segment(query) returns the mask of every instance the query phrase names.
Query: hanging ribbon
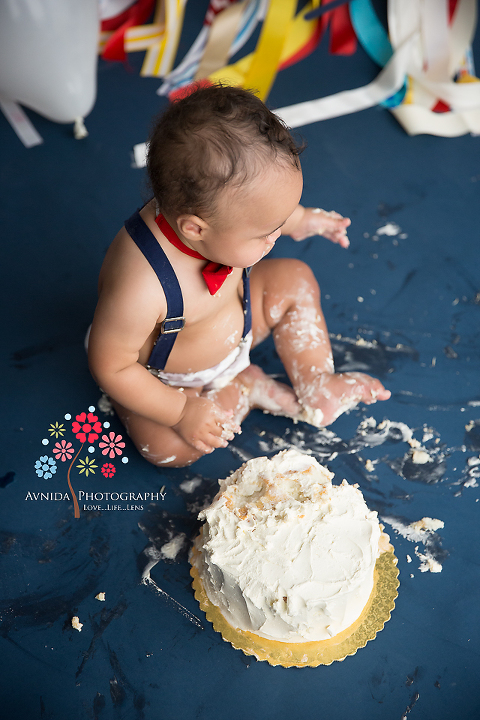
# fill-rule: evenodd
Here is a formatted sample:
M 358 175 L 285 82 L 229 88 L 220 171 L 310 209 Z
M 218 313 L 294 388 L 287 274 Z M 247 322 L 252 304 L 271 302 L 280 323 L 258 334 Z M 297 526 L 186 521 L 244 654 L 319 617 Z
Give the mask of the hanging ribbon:
M 265 99 L 269 92 L 278 70 L 291 64 L 295 56 L 299 59 L 312 51 L 319 41 L 318 20 L 308 21 L 304 19 L 306 14 L 319 4 L 319 0 L 312 0 L 298 15 L 294 16 L 296 4 L 293 0 L 271 0 L 268 11 L 257 46 L 254 52 L 246 56 L 234 64 L 225 67 L 209 76 L 210 82 L 220 82 L 255 89 L 261 98 Z
M 393 114 L 411 136 L 423 133 L 451 137 L 471 132 L 478 134 L 480 130 L 480 83 L 468 72 L 466 59 L 475 31 L 477 17 L 475 0 L 459 0 L 455 4 L 444 1 L 443 12 L 439 12 L 438 2 L 433 5 L 432 0 L 424 1 L 419 13 L 415 7 L 409 7 L 410 12 L 401 25 L 396 18 L 401 9 L 395 0 L 390 0 L 389 13 L 389 22 L 392 26 L 392 43 L 394 47 L 408 27 L 414 24 L 422 29 L 422 43 L 418 43 L 408 68 L 409 80 L 409 90 L 402 104 L 392 109 Z M 434 33 L 438 38 L 438 44 L 433 37 Z
M 259 40 L 248 69 L 244 77 L 242 86 L 257 90 L 260 98 L 265 99 L 268 95 L 275 78 L 290 25 L 293 20 L 297 3 L 296 0 L 272 0 L 265 20 L 263 24 Z
M 238 33 L 243 13 L 249 0 L 237 0 L 237 2 L 230 2 L 229 5 L 216 15 L 212 22 L 202 57 L 195 74 L 195 80 L 199 80 L 206 77 L 225 65 L 230 55 L 230 50 Z
M 207 47 L 210 43 L 211 34 L 218 31 L 223 32 L 223 11 L 236 0 L 212 0 L 205 16 L 204 24 L 198 36 L 180 64 L 165 77 L 162 86 L 156 91 L 160 95 L 169 95 L 173 92 L 192 83 L 194 79 L 200 77 L 199 66 L 203 58 L 208 52 Z M 233 42 L 225 59 L 218 67 L 222 66 L 228 59 L 239 51 L 252 35 L 259 21 L 263 16 L 265 0 L 249 0 L 242 14 L 237 35 Z
M 100 46 L 103 58 L 109 60 L 125 61 L 127 52 L 147 50 L 140 73 L 143 76 L 153 76 L 162 77 L 171 71 L 177 50 L 185 10 L 186 0 L 157 0 L 156 5 L 154 0 L 138 0 L 135 4 L 115 17 L 102 21 Z M 145 25 L 153 10 L 155 6 L 153 22 Z
M 325 13 L 322 17 L 325 27 L 330 20 L 330 40 L 329 49 L 332 54 L 349 55 L 353 54 L 357 48 L 357 40 L 350 18 L 348 4 L 344 4 L 339 7 L 329 12 Z M 327 6 L 332 0 L 324 0 L 321 7 Z
M 307 124 L 348 114 L 372 107 L 384 101 L 402 88 L 404 84 L 405 73 L 414 38 L 408 38 L 386 65 L 374 81 L 365 86 L 352 90 L 340 92 L 330 96 L 311 101 L 304 102 L 278 109 L 274 112 L 290 127 L 299 127 Z
M 207 75 L 211 83 L 217 82 L 257 89 L 260 98 L 266 99 L 278 71 L 286 68 L 303 59 L 317 47 L 324 32 L 330 26 L 330 52 L 337 54 L 352 54 L 356 49 L 356 37 L 349 17 L 347 5 L 339 6 L 337 0 L 325 0 L 320 9 L 320 0 L 311 0 L 304 9 L 295 16 L 296 3 L 292 0 L 253 0 L 248 1 L 237 0 L 234 6 L 224 7 L 215 15 L 210 29 L 204 27 L 179 67 L 173 71 L 159 90 L 159 94 L 167 94 L 174 100 L 192 90 L 187 89 L 181 93 L 176 91 L 193 80 L 204 79 Z M 262 12 L 262 5 L 267 4 L 268 9 L 256 49 L 233 65 L 219 66 L 220 57 L 226 59 L 238 51 L 245 40 L 240 41 L 242 35 L 250 35 Z M 233 35 L 235 24 L 241 27 L 235 42 L 227 49 Z M 208 74 L 209 68 L 215 65 L 220 67 Z M 316 17 L 316 12 L 321 12 L 322 17 Z M 211 3 L 207 17 L 213 8 Z M 332 4 L 332 10 L 325 7 Z
M 107 60 L 116 61 L 123 61 L 126 59 L 125 42 L 125 35 L 128 29 L 131 27 L 143 24 L 150 17 L 156 0 L 137 0 L 134 5 L 128 8 L 123 12 L 116 16 L 101 21 L 101 41 L 102 57 Z
M 371 58 L 384 67 L 377 79 L 365 87 L 313 101 L 279 109 L 277 113 L 293 128 L 313 122 L 357 111 L 381 103 L 387 105 L 409 134 L 427 133 L 446 136 L 460 135 L 470 131 L 480 134 L 480 85 L 469 71 L 465 60 L 476 26 L 476 0 L 444 1 L 444 13 L 438 12 L 439 0 L 388 0 L 388 21 L 391 43 L 375 14 L 369 0 L 352 0 L 350 7 L 352 22 L 359 40 Z M 440 47 L 434 40 L 441 40 Z
M 185 9 L 186 0 L 164 0 L 164 2 L 158 1 L 155 13 L 154 20 L 154 24 L 164 27 L 164 33 L 159 36 L 156 43 L 149 45 L 140 74 L 144 76 L 164 77 L 170 71 L 173 65 L 178 47 Z

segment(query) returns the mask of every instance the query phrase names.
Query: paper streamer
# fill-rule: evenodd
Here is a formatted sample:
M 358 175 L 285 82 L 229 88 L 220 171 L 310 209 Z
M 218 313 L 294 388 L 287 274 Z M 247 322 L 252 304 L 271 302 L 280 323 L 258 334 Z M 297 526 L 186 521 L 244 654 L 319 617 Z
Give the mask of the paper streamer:
M 225 67 L 210 76 L 211 82 L 221 82 L 257 90 L 260 98 L 265 99 L 272 85 L 278 70 L 282 67 L 286 67 L 294 56 L 303 56 L 303 51 L 308 44 L 312 50 L 319 39 L 317 31 L 318 21 L 305 21 L 305 15 L 314 7 L 318 6 L 320 0 L 313 0 L 301 12 L 294 16 L 296 3 L 289 0 L 271 0 L 268 13 L 255 51 L 241 59 L 237 63 Z M 312 37 L 317 41 L 312 46 Z
M 408 39 L 403 44 L 392 57 L 374 81 L 367 85 L 353 90 L 340 92 L 324 98 L 300 103 L 275 110 L 276 114 L 290 127 L 299 127 L 303 125 L 352 113 L 377 105 L 395 93 L 403 87 L 406 70 L 413 43 L 415 39 L 415 35 Z
M 219 18 L 219 14 L 229 5 L 230 0 L 212 0 L 206 15 L 203 27 L 192 46 L 180 64 L 166 76 L 162 85 L 156 92 L 160 95 L 168 95 L 176 90 L 189 84 L 194 80 L 208 41 L 211 30 Z M 265 15 L 268 0 L 250 0 L 246 7 L 242 16 L 239 31 L 228 53 L 229 58 L 239 51 L 252 35 L 258 23 Z
M 391 42 L 377 17 L 369 0 L 351 0 L 350 11 L 353 25 L 361 44 L 373 60 L 384 68 L 375 81 L 361 88 L 279 109 L 277 113 L 291 128 L 361 110 L 380 103 L 387 106 L 409 134 L 426 133 L 451 137 L 469 132 L 480 133 L 480 83 L 466 71 L 466 56 L 476 28 L 476 0 L 458 0 L 452 18 L 448 11 L 451 6 L 447 0 L 388 0 L 388 22 Z
M 203 54 L 195 75 L 195 80 L 203 79 L 223 66 L 224 66 L 230 56 L 230 49 L 238 33 L 243 13 L 247 4 L 247 0 L 237 0 L 237 2 L 231 4 L 215 17 L 212 23 Z
M 122 11 L 117 15 L 106 17 L 102 20 L 101 26 L 100 43 L 99 49 L 104 59 L 114 61 L 124 61 L 126 58 L 126 35 L 129 28 L 143 24 L 149 17 L 155 4 L 155 0 L 139 0 Z M 109 12 L 108 6 L 103 11 Z
M 148 143 L 142 143 L 136 144 L 133 148 L 132 167 L 139 168 L 146 167 L 146 162 L 148 147 Z
M 26 148 L 30 148 L 43 143 L 43 139 L 37 131 L 19 104 L 12 101 L 0 100 L 0 108 L 17 135 Z
M 151 76 L 162 77 L 170 72 L 174 62 L 183 22 L 186 0 L 157 0 L 156 6 L 154 0 L 136 0 L 138 1 L 117 16 L 105 19 L 102 23 L 102 29 L 99 48 L 104 59 L 121 61 L 125 60 L 127 52 L 146 51 L 144 61 L 140 72 L 141 76 Z M 150 15 L 155 6 L 153 23 L 144 24 Z
M 158 37 L 158 42 L 148 48 L 140 74 L 144 76 L 162 77 L 170 71 L 173 65 L 178 46 L 183 20 L 185 10 L 186 0 L 164 0 L 164 2 L 158 2 L 154 18 L 154 24 L 159 25 L 163 25 L 165 29 L 164 34 Z
M 320 0 L 312 0 L 295 16 L 296 3 L 290 0 L 262 0 L 261 6 L 253 17 L 254 22 L 249 21 L 247 32 L 251 34 L 252 28 L 262 14 L 262 8 L 269 7 L 256 50 L 232 65 L 227 65 L 211 73 L 208 77 L 211 83 L 218 82 L 255 89 L 262 100 L 266 98 L 275 79 L 277 72 L 301 60 L 315 49 L 326 29 L 330 24 L 330 51 L 339 54 L 350 54 L 355 51 L 357 41 L 346 5 L 341 6 L 334 0 L 325 0 L 321 10 L 322 17 L 309 19 L 314 11 L 319 9 Z M 216 53 L 216 63 L 221 53 L 225 54 L 228 34 L 232 35 L 232 30 L 221 31 L 223 23 L 227 26 L 227 18 L 234 8 L 222 9 L 215 19 L 210 31 L 204 27 L 182 63 L 168 77 L 157 93 L 177 97 L 176 90 L 191 83 L 194 71 L 197 80 L 205 76 L 205 67 L 198 67 L 203 53 L 208 54 L 204 46 L 209 45 L 212 56 Z M 241 31 L 227 54 L 228 58 L 238 51 L 241 37 L 245 33 L 246 17 L 249 11 L 252 19 L 251 8 L 255 2 L 249 0 L 241 21 Z M 215 48 L 214 33 L 222 38 L 223 48 Z
M 434 3 L 430 0 L 424 0 L 420 6 L 412 1 L 389 0 L 389 25 L 393 47 L 413 26 L 422 29 L 421 37 L 413 50 L 409 65 L 410 87 L 403 103 L 391 111 L 410 135 L 425 133 L 447 137 L 452 137 L 471 132 L 478 134 L 480 130 L 480 85 L 477 79 L 462 71 L 458 74 L 460 62 L 465 67 L 465 58 L 475 31 L 477 16 L 475 0 L 458 0 L 452 18 L 447 15 L 447 0 Z M 431 37 L 434 30 L 439 40 L 437 46 Z M 443 4 L 443 12 L 439 11 L 439 4 Z M 458 75 L 456 83 L 452 78 Z

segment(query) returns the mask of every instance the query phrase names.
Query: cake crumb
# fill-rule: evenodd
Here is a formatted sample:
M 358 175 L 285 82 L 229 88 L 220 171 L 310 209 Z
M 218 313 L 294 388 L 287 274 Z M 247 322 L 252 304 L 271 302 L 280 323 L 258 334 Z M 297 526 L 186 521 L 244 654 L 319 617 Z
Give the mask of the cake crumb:
M 374 470 L 374 464 L 371 459 L 367 459 L 365 462 L 365 467 L 368 473 L 369 472 L 373 472 Z
M 419 568 L 421 572 L 429 572 L 438 573 L 442 571 L 442 566 L 428 551 L 424 554 L 420 553 L 416 547 L 415 549 L 415 553 L 421 562 Z
M 102 602 L 105 602 L 105 592 L 100 592 L 95 596 L 95 600 L 96 599 Z
M 415 464 L 424 464 L 432 462 L 432 458 L 425 450 L 421 449 L 414 449 L 412 455 L 412 462 Z
M 175 560 L 178 554 L 183 547 L 186 537 L 184 533 L 180 533 L 162 546 L 160 549 L 161 557 L 168 560 Z
M 79 618 L 78 616 L 74 616 L 73 618 L 72 616 L 71 623 L 72 627 L 80 632 L 82 629 L 83 625 L 84 624 L 80 623 Z
M 424 531 L 435 532 L 436 530 L 444 528 L 444 522 L 438 519 L 431 518 L 427 517 L 423 517 L 421 520 L 411 523 L 409 527 L 417 531 Z
M 402 231 L 399 225 L 393 222 L 390 222 L 377 229 L 376 233 L 377 235 L 396 236 Z

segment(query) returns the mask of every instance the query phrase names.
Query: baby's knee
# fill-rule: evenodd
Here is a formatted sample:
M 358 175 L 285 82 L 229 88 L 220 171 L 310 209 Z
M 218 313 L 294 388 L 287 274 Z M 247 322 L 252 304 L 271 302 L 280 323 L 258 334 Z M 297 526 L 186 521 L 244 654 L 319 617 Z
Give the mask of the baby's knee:
M 279 280 L 285 289 L 289 289 L 294 293 L 299 289 L 304 288 L 314 292 L 319 292 L 318 283 L 312 270 L 308 264 L 298 259 L 290 258 L 280 259 L 280 264 L 277 271 Z
M 137 445 L 138 450 L 144 459 L 157 467 L 166 467 L 179 468 L 189 466 L 203 455 L 203 453 L 190 446 L 185 443 L 176 442 L 166 444 L 162 443 L 158 444 L 154 443 L 142 443 Z
M 291 259 L 291 267 L 288 273 L 294 282 L 307 284 L 313 288 L 318 289 L 318 282 L 310 266 L 306 263 L 297 259 Z
M 276 289 L 282 288 L 282 299 L 286 310 L 293 305 L 320 305 L 320 289 L 318 283 L 312 270 L 305 262 L 295 259 L 285 259 L 285 262 L 281 268 L 279 283 Z M 267 300 L 271 303 L 278 303 L 278 296 L 273 292 Z

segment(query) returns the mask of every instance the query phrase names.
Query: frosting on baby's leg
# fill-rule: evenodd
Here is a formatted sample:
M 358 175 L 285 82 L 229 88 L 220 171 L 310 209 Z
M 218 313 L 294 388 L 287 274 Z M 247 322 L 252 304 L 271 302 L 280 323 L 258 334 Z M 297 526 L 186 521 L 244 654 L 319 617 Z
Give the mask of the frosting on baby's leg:
M 348 373 L 319 374 L 312 382 L 306 384 L 299 373 L 297 389 L 302 410 L 297 419 L 321 428 L 332 423 L 342 414 L 357 406 L 360 401 L 370 405 L 378 400 L 387 400 L 390 396 L 390 392 L 384 388 L 380 381 L 362 373 L 352 372 Z

